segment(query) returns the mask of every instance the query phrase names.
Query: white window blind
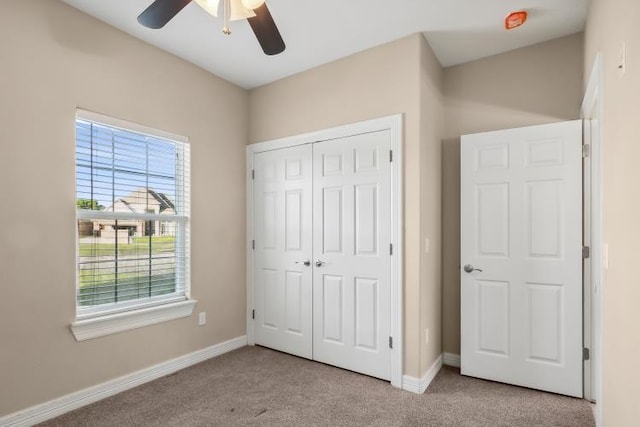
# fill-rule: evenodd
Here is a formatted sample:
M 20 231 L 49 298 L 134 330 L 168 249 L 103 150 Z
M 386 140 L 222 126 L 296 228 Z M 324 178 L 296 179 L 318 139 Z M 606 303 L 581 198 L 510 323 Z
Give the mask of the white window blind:
M 77 229 L 77 297 L 78 317 L 97 315 L 184 299 L 188 293 L 189 275 L 189 147 L 184 138 L 92 113 L 78 110 L 76 122 L 76 195 Z

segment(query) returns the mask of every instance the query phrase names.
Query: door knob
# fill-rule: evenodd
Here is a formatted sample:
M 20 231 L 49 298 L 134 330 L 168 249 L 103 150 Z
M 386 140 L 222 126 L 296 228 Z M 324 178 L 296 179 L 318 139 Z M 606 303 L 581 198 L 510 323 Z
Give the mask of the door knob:
M 295 264 L 302 264 L 307 267 L 311 265 L 311 261 L 308 259 L 307 259 L 303 261 L 295 261 Z
M 315 266 L 317 267 L 321 267 L 321 266 L 326 263 L 325 262 L 319 259 L 318 258 L 315 262 Z
M 470 264 L 466 264 L 463 268 L 466 273 L 471 273 L 474 271 L 484 272 L 483 271 L 482 269 L 474 268 L 474 266 Z

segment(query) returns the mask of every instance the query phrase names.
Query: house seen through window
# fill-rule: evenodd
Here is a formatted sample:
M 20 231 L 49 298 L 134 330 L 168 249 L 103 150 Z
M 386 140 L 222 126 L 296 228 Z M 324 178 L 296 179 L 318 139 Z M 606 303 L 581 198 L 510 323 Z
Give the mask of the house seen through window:
M 77 297 L 78 315 L 91 314 L 184 299 L 188 286 L 189 185 L 188 174 L 189 151 L 186 143 L 132 130 L 78 117 L 76 121 L 76 195 L 77 229 Z

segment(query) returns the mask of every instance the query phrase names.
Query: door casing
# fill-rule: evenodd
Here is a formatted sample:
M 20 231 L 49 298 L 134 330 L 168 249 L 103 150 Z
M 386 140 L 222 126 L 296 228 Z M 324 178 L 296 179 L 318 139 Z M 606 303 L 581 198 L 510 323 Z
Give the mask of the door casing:
M 253 181 L 253 162 L 255 153 L 325 141 L 384 130 L 390 130 L 393 161 L 391 165 L 391 201 L 392 205 L 391 224 L 391 240 L 393 247 L 393 255 L 391 261 L 391 317 L 390 322 L 393 345 L 391 349 L 391 385 L 402 389 L 403 351 L 403 306 L 402 302 L 403 264 L 403 160 L 402 151 L 403 129 L 403 117 L 401 113 L 380 118 L 283 138 L 249 145 L 246 150 L 246 180 L 247 208 L 246 212 L 247 234 L 246 250 L 247 264 L 246 272 L 247 276 L 247 340 L 249 345 L 255 345 L 253 314 L 254 307 L 253 250 L 254 231 Z
M 590 245 L 591 251 L 589 259 L 585 260 L 585 279 L 584 285 L 585 303 L 584 311 L 585 315 L 584 341 L 585 347 L 590 348 L 590 360 L 586 361 L 584 367 L 585 388 L 584 392 L 585 398 L 595 403 L 596 426 L 602 425 L 602 365 L 601 361 L 602 349 L 602 309 L 604 290 L 604 273 L 607 255 L 603 237 L 603 211 L 602 207 L 603 193 L 602 163 L 603 141 L 603 110 L 602 55 L 597 53 L 592 66 L 581 109 L 581 116 L 589 127 L 589 133 L 585 135 L 584 145 L 590 145 L 589 154 L 584 164 L 589 174 L 589 185 L 584 187 L 584 192 L 588 195 L 589 203 L 584 206 L 589 219 L 584 231 L 586 241 Z

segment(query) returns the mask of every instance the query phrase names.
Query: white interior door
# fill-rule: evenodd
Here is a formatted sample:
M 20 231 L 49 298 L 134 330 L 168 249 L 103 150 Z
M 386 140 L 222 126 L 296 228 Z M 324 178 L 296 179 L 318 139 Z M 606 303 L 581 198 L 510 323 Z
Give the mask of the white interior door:
M 253 274 L 255 314 L 254 325 L 255 343 L 261 345 L 387 380 L 391 377 L 391 352 L 389 345 L 391 322 L 391 171 L 389 155 L 392 134 L 387 130 L 259 153 L 254 155 L 254 230 L 255 242 Z
M 390 379 L 390 268 L 391 258 L 390 251 L 391 235 L 390 164 L 389 159 L 390 131 L 382 131 L 314 144 L 314 347 L 313 351 L 315 360 L 360 372 L 383 379 Z
M 254 157 L 254 230 L 255 242 L 254 271 L 255 315 L 254 330 L 256 343 L 285 352 L 308 358 L 312 357 L 312 180 L 312 145 L 302 145 L 295 147 L 258 153 Z
M 581 121 L 560 123 L 463 136 L 461 147 L 461 350 L 461 374 L 574 396 L 582 397 L 582 184 Z

